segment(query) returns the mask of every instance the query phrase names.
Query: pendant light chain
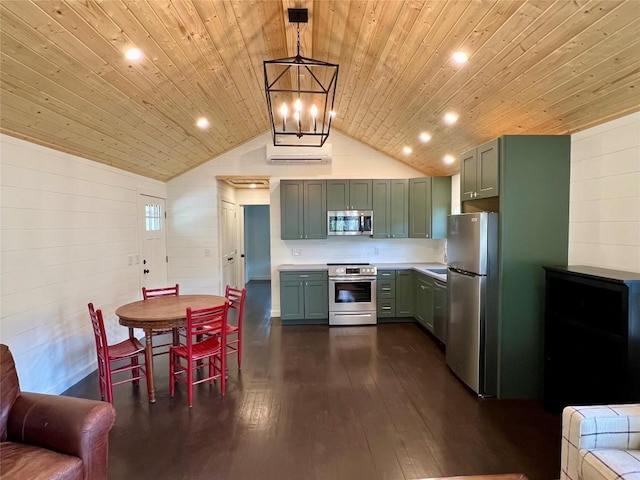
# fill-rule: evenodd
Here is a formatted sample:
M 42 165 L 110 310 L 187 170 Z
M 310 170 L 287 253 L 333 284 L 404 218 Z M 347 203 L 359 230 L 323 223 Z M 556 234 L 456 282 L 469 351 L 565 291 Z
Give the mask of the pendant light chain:
M 332 120 L 335 115 L 333 111 L 339 65 L 301 56 L 301 45 L 300 23 L 308 23 L 308 10 L 302 8 L 298 9 L 288 8 L 289 22 L 296 24 L 296 56 L 264 61 L 265 91 L 274 146 L 289 146 L 296 147 L 313 146 L 322 147 L 329 136 Z

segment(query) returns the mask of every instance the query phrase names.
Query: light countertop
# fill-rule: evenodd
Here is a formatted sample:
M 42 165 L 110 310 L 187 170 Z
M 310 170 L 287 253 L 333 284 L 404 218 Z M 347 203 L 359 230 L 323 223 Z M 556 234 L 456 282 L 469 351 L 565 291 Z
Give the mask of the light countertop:
M 432 277 L 445 282 L 447 281 L 447 274 L 439 274 L 429 271 L 430 268 L 446 268 L 446 265 L 439 263 L 389 263 L 371 262 L 371 264 L 375 266 L 380 270 L 394 270 L 411 269 L 418 272 Z M 301 271 L 326 271 L 328 267 L 326 264 L 283 264 L 278 266 L 278 271 L 283 272 L 292 271 L 290 272 Z

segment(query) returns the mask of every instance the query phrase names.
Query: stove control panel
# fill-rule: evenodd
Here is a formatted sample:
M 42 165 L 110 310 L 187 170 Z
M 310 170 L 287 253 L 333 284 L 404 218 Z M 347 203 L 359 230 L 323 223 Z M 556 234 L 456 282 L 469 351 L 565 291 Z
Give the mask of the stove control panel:
M 368 265 L 370 266 L 337 266 L 330 268 L 329 275 L 338 276 L 373 276 L 377 275 L 377 267 Z

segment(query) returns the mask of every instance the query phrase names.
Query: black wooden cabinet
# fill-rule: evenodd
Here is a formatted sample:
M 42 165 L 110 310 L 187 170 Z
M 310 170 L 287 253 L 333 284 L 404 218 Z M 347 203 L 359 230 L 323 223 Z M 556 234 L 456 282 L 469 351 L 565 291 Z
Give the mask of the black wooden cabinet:
M 548 411 L 558 412 L 566 405 L 608 404 L 640 401 L 640 274 L 581 266 L 564 267 L 545 267 L 545 299 L 544 406 Z

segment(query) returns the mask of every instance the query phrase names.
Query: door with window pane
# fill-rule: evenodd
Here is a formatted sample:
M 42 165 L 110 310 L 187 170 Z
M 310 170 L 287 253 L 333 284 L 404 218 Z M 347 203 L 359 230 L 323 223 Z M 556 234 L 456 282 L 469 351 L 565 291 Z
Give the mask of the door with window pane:
M 139 264 L 141 283 L 141 287 L 152 288 L 162 287 L 167 285 L 166 226 L 165 199 L 144 195 L 140 195 L 138 211 L 141 217 L 140 226 L 140 255 Z

